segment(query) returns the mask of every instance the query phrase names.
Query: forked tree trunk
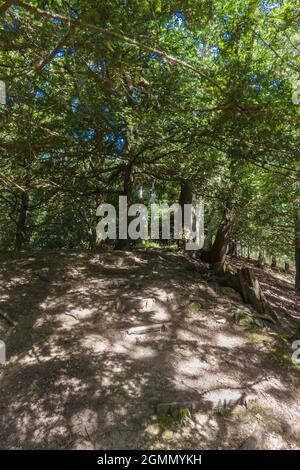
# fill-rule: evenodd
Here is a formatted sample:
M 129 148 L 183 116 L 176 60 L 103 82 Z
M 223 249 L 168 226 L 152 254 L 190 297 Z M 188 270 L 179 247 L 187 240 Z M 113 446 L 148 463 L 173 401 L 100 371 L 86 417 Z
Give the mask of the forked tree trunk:
M 27 193 L 22 191 L 21 196 L 21 203 L 18 217 L 17 222 L 16 231 L 15 246 L 15 250 L 18 251 L 22 250 L 24 243 L 26 239 L 27 223 L 27 218 L 29 206 L 29 197 Z

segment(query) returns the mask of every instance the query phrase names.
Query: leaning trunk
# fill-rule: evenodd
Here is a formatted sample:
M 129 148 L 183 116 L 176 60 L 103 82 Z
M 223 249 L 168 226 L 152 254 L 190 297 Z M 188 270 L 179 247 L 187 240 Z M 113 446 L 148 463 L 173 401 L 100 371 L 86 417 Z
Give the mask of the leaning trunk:
M 226 256 L 227 248 L 229 240 L 231 230 L 234 222 L 235 216 L 235 212 L 231 203 L 225 210 L 223 216 L 221 223 L 217 232 L 216 237 L 211 250 L 210 255 L 210 262 L 214 270 L 218 271 L 222 271 L 224 267 Z

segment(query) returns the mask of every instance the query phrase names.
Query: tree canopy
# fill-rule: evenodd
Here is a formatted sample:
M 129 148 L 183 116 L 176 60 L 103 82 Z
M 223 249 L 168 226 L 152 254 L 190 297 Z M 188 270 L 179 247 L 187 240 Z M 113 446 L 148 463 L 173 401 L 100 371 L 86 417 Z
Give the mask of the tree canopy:
M 145 202 L 154 190 L 158 200 L 178 201 L 181 183 L 189 181 L 206 202 L 206 220 L 216 233 L 228 206 L 234 212 L 229 238 L 258 251 L 265 249 L 271 255 L 291 261 L 297 240 L 295 233 L 295 215 L 299 209 L 299 85 L 300 13 L 298 0 L 278 1 L 223 1 L 103 0 L 66 2 L 55 0 L 25 2 L 3 1 L 0 10 L 0 80 L 6 84 L 6 104 L 0 107 L 0 211 L 0 250 L 63 247 L 95 248 L 96 208 L 100 201 L 113 202 L 122 193 L 135 200 L 137 186 L 142 186 Z

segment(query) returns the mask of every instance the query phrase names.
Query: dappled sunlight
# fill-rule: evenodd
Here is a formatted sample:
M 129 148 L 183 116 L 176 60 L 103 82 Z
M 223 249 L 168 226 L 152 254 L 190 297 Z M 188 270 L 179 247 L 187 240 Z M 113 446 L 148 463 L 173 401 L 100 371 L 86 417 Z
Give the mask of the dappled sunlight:
M 216 336 L 215 340 L 215 344 L 219 346 L 232 349 L 233 348 L 240 346 L 247 341 L 241 338 L 233 336 L 231 336 L 227 334 L 218 333 Z
M 22 335 L 17 330 L 8 342 L 9 365 L 3 369 L 0 378 L 0 385 L 4 391 L 3 400 L 5 423 L 0 435 L 3 447 L 38 448 L 134 448 L 138 447 L 159 448 L 165 444 L 183 448 L 192 443 L 198 447 L 212 448 L 244 438 L 245 428 L 243 422 L 226 422 L 222 416 L 222 409 L 238 410 L 243 397 L 255 392 L 262 408 L 269 402 L 276 411 L 279 400 L 285 415 L 300 419 L 298 385 L 279 370 L 274 373 L 274 357 L 265 346 L 258 349 L 245 328 L 233 323 L 231 308 L 244 308 L 237 298 L 232 299 L 216 284 L 196 282 L 189 261 L 180 255 L 164 253 L 160 272 L 164 279 L 164 287 L 152 274 L 157 264 L 157 254 L 148 252 L 135 255 L 141 262 L 136 263 L 126 253 L 124 264 L 116 262 L 121 253 L 114 254 L 117 267 L 98 265 L 103 254 L 66 257 L 60 260 L 48 258 L 49 267 L 46 280 L 28 274 L 26 283 L 18 291 L 10 290 L 6 293 L 9 310 L 15 312 L 22 329 Z M 196 406 L 190 425 L 167 428 L 157 423 L 156 408 L 160 403 L 188 401 Z M 251 428 L 256 415 L 249 412 L 247 429 Z M 14 263 L 15 278 L 19 270 L 29 269 Z M 64 280 L 63 286 L 57 282 L 62 276 Z M 131 265 L 124 268 L 129 258 Z M 174 262 L 180 268 L 174 271 Z

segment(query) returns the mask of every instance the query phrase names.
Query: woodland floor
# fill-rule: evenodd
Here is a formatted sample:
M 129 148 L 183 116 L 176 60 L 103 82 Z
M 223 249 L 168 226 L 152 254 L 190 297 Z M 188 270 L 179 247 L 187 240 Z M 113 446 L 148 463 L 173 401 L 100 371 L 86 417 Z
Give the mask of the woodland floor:
M 292 278 L 270 270 L 256 270 L 264 291 L 281 318 L 282 326 L 278 328 L 249 324 L 251 309 L 242 302 L 238 294 L 230 289 L 219 286 L 209 275 L 206 265 L 180 254 L 161 250 L 157 251 L 115 252 L 92 254 L 77 252 L 50 252 L 0 258 L 0 310 L 19 323 L 15 330 L 0 317 L 0 339 L 6 339 L 8 363 L 0 368 L 0 449 L 119 449 L 145 448 L 158 449 L 235 449 L 239 448 L 300 449 L 300 366 L 293 366 L 290 359 L 292 352 L 289 342 L 283 338 L 291 332 L 300 313 L 293 291 Z M 190 407 L 184 402 L 192 402 L 194 407 L 190 418 L 185 414 L 175 419 L 156 413 L 157 405 L 167 402 L 183 402 L 182 409 Z M 130 328 L 164 322 L 163 329 L 145 334 L 127 334 Z M 232 264 L 247 264 L 246 260 L 236 260 Z

